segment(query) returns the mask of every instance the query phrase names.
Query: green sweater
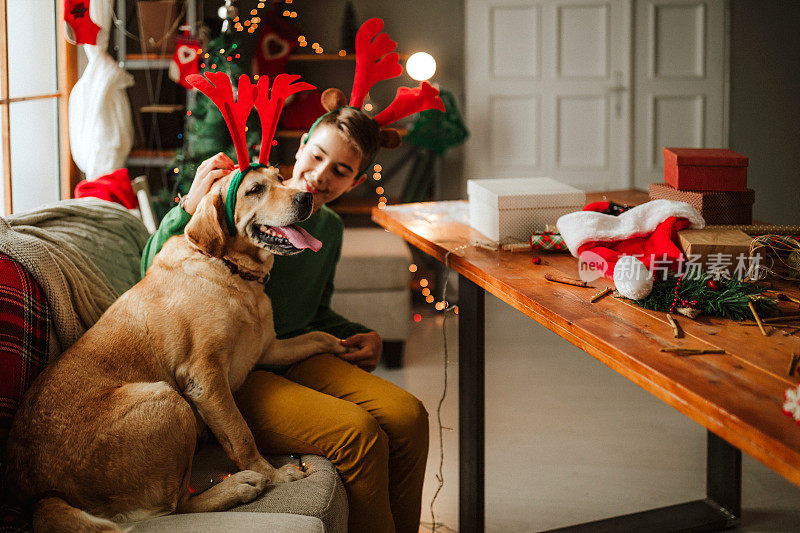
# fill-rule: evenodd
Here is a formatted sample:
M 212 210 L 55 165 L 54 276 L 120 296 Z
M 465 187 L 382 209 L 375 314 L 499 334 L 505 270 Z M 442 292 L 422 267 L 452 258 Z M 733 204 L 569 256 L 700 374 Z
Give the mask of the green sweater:
M 292 256 L 276 256 L 269 280 L 265 285 L 265 292 L 270 297 L 274 312 L 274 327 L 279 338 L 287 338 L 317 330 L 326 332 L 340 338 L 371 331 L 363 325 L 349 321 L 331 309 L 330 304 L 334 289 L 333 281 L 341 251 L 344 225 L 340 217 L 325 205 L 318 212 L 303 222 L 297 224 L 322 242 L 322 248 L 317 253 L 307 250 Z M 143 251 L 141 267 L 142 278 L 152 262 L 154 256 L 169 238 L 182 234 L 191 216 L 178 206 L 167 213 L 156 232 L 151 237 Z

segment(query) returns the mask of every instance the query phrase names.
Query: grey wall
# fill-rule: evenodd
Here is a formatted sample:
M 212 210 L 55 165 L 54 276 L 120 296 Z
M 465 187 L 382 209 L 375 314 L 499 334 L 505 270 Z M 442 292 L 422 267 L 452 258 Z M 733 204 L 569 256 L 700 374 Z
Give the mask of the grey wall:
M 731 0 L 730 77 L 730 148 L 749 156 L 748 185 L 756 191 L 755 218 L 781 224 L 800 224 L 800 29 L 800 2 L 781 0 Z

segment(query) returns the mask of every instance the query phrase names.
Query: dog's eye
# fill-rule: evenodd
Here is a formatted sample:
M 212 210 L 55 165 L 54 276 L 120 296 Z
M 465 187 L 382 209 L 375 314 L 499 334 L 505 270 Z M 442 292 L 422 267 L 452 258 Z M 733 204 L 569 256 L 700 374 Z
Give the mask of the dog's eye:
M 263 184 L 254 184 L 248 191 L 247 189 L 246 195 L 254 195 L 261 194 L 264 190 L 265 188 Z

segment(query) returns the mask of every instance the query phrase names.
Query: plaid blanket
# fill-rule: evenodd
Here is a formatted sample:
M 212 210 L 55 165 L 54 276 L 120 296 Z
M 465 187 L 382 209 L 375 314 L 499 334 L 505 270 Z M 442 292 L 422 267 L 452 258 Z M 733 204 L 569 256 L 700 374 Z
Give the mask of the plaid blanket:
M 4 254 L 0 253 L 0 378 L 0 451 L 4 453 L 11 422 L 25 392 L 34 379 L 47 363 L 49 348 L 49 331 L 51 320 L 45 294 L 37 282 L 21 265 Z M 20 513 L 21 509 L 11 507 L 5 502 L 0 505 L 0 531 L 13 531 L 24 530 L 28 527 Z

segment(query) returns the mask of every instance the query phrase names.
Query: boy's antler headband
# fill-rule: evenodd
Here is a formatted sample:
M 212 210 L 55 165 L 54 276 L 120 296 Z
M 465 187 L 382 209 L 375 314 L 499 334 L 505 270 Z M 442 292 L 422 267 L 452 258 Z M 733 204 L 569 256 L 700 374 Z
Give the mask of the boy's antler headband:
M 204 76 L 193 74 L 186 77 L 187 82 L 211 99 L 221 112 L 227 125 L 235 147 L 239 168 L 234 175 L 228 189 L 226 204 L 226 218 L 228 229 L 231 234 L 235 233 L 234 215 L 237 191 L 245 174 L 252 169 L 267 166 L 271 147 L 281 111 L 286 100 L 290 95 L 304 90 L 315 89 L 314 85 L 304 82 L 293 83 L 300 79 L 299 75 L 280 74 L 275 78 L 270 92 L 269 80 L 267 76 L 262 76 L 254 86 L 247 75 L 240 76 L 238 86 L 238 98 L 234 101 L 233 88 L 228 74 L 221 72 L 209 72 Z M 262 131 L 262 141 L 258 164 L 251 164 L 248 155 L 245 132 L 247 119 L 254 105 L 259 115 Z
M 353 87 L 349 103 L 350 107 L 360 110 L 371 87 L 379 81 L 399 76 L 403 70 L 399 62 L 399 54 L 393 51 L 398 45 L 385 33 L 380 33 L 385 23 L 379 18 L 373 18 L 366 21 L 360 28 L 356 36 L 356 69 Z M 400 142 L 399 132 L 386 126 L 417 112 L 429 109 L 437 109 L 444 112 L 445 108 L 437 90 L 427 82 L 422 82 L 418 88 L 399 87 L 394 100 L 389 106 L 373 118 L 381 128 L 381 146 L 391 148 L 398 146 Z M 322 95 L 322 105 L 329 113 L 346 105 L 347 101 L 341 90 L 328 88 Z M 307 140 L 313 130 L 325 115 L 322 115 L 309 130 Z

